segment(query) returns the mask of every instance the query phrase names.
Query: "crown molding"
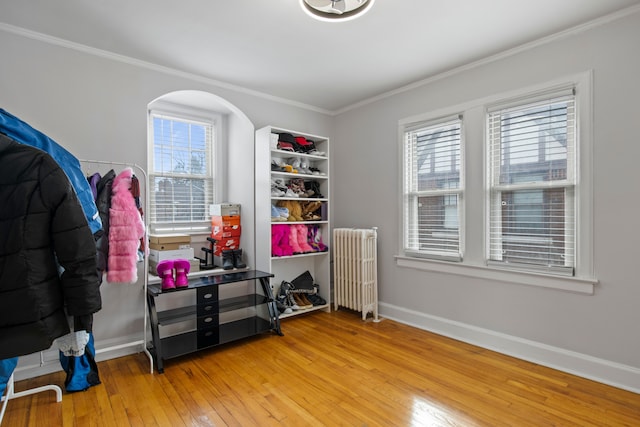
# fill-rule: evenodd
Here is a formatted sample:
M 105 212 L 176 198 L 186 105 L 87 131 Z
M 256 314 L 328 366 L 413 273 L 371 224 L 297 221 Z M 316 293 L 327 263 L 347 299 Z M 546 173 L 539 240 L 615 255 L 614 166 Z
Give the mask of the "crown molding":
M 198 82 L 253 96 L 286 105 L 308 110 L 327 115 L 333 115 L 332 111 L 318 107 L 261 92 L 207 77 L 138 59 L 74 42 L 68 40 L 37 32 L 5 23 L 0 22 L 0 31 L 2 31 L 49 44 L 77 51 L 98 57 L 158 72 L 165 74 Z
M 253 96 L 275 102 L 311 111 L 330 116 L 336 116 L 398 94 L 413 90 L 475 68 L 510 57 L 546 44 L 572 36 L 640 12 L 640 4 L 638 4 L 556 33 L 518 46 L 476 61 L 471 62 L 374 96 L 335 110 L 330 110 L 276 96 L 195 74 L 103 50 L 45 34 L 29 30 L 6 23 L 0 22 L 0 30 L 21 36 L 119 62 L 210 85 Z
M 593 20 L 553 34 L 518 46 L 464 65 L 430 76 L 426 78 L 389 91 L 385 92 L 331 112 L 333 116 L 373 103 L 392 96 L 416 89 L 461 73 L 486 65 L 550 43 L 559 40 L 567 38 L 601 26 L 634 14 L 640 12 L 640 4 L 629 7 Z

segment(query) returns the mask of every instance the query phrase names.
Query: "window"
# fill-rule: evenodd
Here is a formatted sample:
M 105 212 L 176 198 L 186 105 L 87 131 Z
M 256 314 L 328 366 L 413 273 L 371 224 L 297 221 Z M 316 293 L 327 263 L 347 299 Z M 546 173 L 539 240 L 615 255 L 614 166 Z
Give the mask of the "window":
M 488 163 L 489 191 L 488 260 L 491 264 L 530 270 L 544 270 L 556 274 L 574 275 L 576 243 L 576 127 L 575 98 L 572 88 L 566 91 L 544 95 L 538 99 L 521 101 L 511 105 L 490 108 L 487 116 L 489 159 Z
M 454 275 L 589 294 L 593 294 L 596 281 L 594 268 L 592 72 L 588 71 L 454 105 L 400 120 L 398 124 L 399 165 L 402 172 L 399 206 L 401 218 L 397 266 Z M 444 129 L 463 124 L 458 131 L 460 142 L 452 142 L 450 151 L 445 151 Z M 445 234 L 457 237 L 457 241 L 435 240 Z M 437 116 L 451 119 L 433 120 Z M 438 262 L 444 259 L 460 262 Z
M 152 232 L 193 232 L 209 230 L 210 225 L 209 206 L 214 201 L 214 166 L 215 122 L 163 114 L 156 112 L 151 112 L 150 128 L 152 145 L 149 158 L 150 204 L 150 227 Z
M 461 170 L 462 166 L 461 147 L 462 119 L 458 116 L 434 122 L 427 122 L 404 126 L 404 173 L 403 190 L 404 196 L 403 206 L 404 224 L 404 252 L 409 255 L 421 257 L 461 260 L 460 216 L 463 185 Z

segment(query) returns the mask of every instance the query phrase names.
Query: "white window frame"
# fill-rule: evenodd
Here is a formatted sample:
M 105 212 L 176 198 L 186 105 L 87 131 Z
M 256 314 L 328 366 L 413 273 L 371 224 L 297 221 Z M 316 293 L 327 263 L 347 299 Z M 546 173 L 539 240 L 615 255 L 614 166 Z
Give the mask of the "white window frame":
M 154 165 L 154 130 L 153 117 L 161 116 L 181 121 L 205 124 L 211 126 L 211 145 L 209 149 L 209 161 L 207 167 L 209 189 L 205 204 L 204 221 L 160 222 L 153 221 L 150 214 L 149 226 L 151 234 L 164 234 L 177 233 L 194 235 L 210 233 L 209 204 L 215 203 L 220 197 L 219 193 L 221 188 L 220 177 L 222 173 L 219 169 L 219 155 L 221 148 L 221 136 L 224 132 L 224 122 L 221 115 L 208 111 L 204 111 L 196 108 L 164 102 L 159 106 L 148 111 L 148 159 L 149 193 L 151 203 L 154 199 L 153 189 Z
M 464 126 L 462 114 L 455 114 L 444 117 L 405 122 L 400 126 L 403 176 L 402 183 L 403 253 L 408 256 L 458 262 L 462 260 L 464 244 L 464 222 L 463 218 L 464 206 Z M 417 179 L 419 165 L 414 165 L 416 144 L 415 137 L 418 133 L 458 124 L 460 131 L 459 139 L 458 178 L 457 186 L 451 188 L 419 189 Z M 419 208 L 418 199 L 427 197 L 455 197 L 457 201 L 457 250 L 436 249 L 440 246 L 445 246 L 449 243 L 444 231 L 438 235 L 434 233 L 431 243 L 434 247 L 420 247 L 421 235 L 414 229 L 418 226 Z M 447 221 L 444 217 L 443 224 Z
M 397 267 L 415 269 L 470 278 L 475 281 L 502 282 L 508 285 L 525 285 L 588 295 L 593 295 L 598 281 L 595 275 L 593 249 L 593 142 L 592 71 L 588 70 L 526 87 L 464 102 L 424 114 L 399 120 L 398 141 L 402 141 L 401 129 L 405 124 L 427 118 L 462 112 L 465 120 L 465 141 L 467 153 L 472 143 L 474 162 L 466 162 L 465 219 L 465 235 L 464 258 L 462 262 L 455 263 L 419 258 L 405 254 L 402 250 L 402 221 L 399 221 L 398 254 L 395 258 Z M 486 108 L 490 105 L 569 85 L 576 86 L 576 111 L 580 118 L 577 128 L 577 136 L 579 143 L 578 167 L 580 171 L 580 178 L 576 192 L 577 204 L 576 229 L 577 239 L 574 277 L 553 275 L 530 271 L 516 271 L 497 268 L 486 264 L 486 216 L 479 215 L 478 206 L 485 202 L 487 188 L 484 184 L 487 166 L 485 158 L 482 168 L 478 166 L 476 156 L 482 156 L 481 147 L 486 136 L 485 122 Z M 398 199 L 398 216 L 402 219 L 402 195 L 401 190 Z M 400 160 L 398 179 L 402 182 L 402 164 Z M 400 151 L 399 159 L 403 159 Z
M 580 119 L 575 106 L 575 86 L 553 89 L 488 106 L 486 114 L 486 157 L 487 173 L 486 180 L 487 190 L 486 239 L 486 263 L 501 269 L 511 269 L 519 271 L 538 271 L 547 274 L 573 276 L 576 247 L 576 221 L 577 185 L 580 169 L 576 165 L 579 148 L 579 140 L 576 132 Z M 514 112 L 519 113 L 540 106 L 552 104 L 567 103 L 567 133 L 565 177 L 545 180 L 543 176 L 527 176 L 524 182 L 501 183 L 502 161 L 511 157 L 503 151 L 509 152 L 503 142 L 502 126 L 503 118 Z M 502 198 L 502 193 L 512 193 L 514 199 L 529 192 L 540 192 L 543 196 L 545 190 L 564 190 L 564 204 L 562 210 L 564 217 L 563 243 L 561 259 L 557 256 L 548 256 L 549 266 L 535 259 L 533 243 L 539 243 L 538 247 L 543 250 L 558 251 L 560 247 L 554 247 L 554 239 L 550 236 L 521 235 L 509 246 L 504 244 L 515 237 L 503 233 L 502 204 L 506 203 Z M 506 177 L 518 178 L 514 172 L 506 172 Z M 536 151 L 537 162 L 541 162 L 539 145 Z M 512 218 L 508 218 L 512 222 L 519 216 L 515 212 Z M 530 119 L 527 119 L 528 131 L 531 127 Z M 517 169 L 518 161 L 510 166 Z

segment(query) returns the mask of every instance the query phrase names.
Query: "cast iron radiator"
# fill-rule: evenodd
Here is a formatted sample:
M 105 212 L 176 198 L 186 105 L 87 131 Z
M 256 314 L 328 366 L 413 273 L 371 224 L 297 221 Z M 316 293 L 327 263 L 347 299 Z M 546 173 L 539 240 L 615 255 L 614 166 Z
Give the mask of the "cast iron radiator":
M 334 278 L 334 306 L 336 310 L 340 306 L 357 311 L 362 312 L 362 319 L 366 320 L 367 314 L 372 313 L 374 321 L 378 321 L 377 267 L 377 228 L 365 229 L 335 228 L 333 232 Z

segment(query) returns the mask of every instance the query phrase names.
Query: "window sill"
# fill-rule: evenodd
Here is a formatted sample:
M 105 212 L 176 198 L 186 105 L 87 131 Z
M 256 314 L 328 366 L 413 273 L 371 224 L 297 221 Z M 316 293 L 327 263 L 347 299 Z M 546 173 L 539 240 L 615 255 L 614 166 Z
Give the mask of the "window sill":
M 595 285 L 599 282 L 594 278 L 582 278 L 553 276 L 542 274 L 524 272 L 508 271 L 497 268 L 479 265 L 473 265 L 432 260 L 413 258 L 402 256 L 396 256 L 396 266 L 401 267 L 412 268 L 422 270 L 491 280 L 560 290 L 589 295 L 594 295 Z

